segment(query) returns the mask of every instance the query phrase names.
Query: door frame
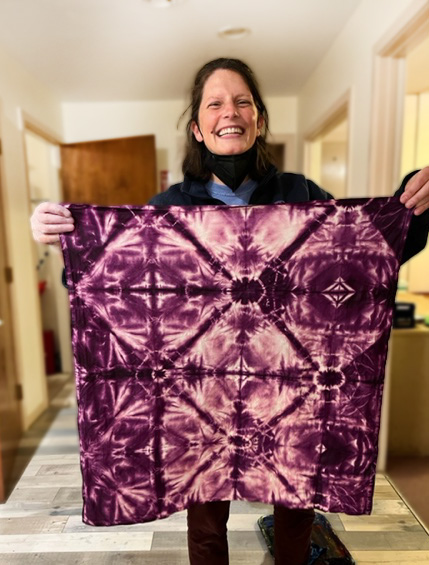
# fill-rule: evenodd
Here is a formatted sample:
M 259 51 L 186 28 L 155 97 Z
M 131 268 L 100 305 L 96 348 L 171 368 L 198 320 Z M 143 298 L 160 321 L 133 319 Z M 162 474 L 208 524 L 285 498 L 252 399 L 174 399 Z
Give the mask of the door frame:
M 347 141 L 347 162 L 346 185 L 346 195 L 350 195 L 350 180 L 352 176 L 350 173 L 350 167 L 352 150 L 351 143 L 351 118 L 350 113 L 352 105 L 352 88 L 345 91 L 331 106 L 327 111 L 322 114 L 314 125 L 304 133 L 304 173 L 308 178 L 313 178 L 310 172 L 310 165 L 312 158 L 313 145 L 317 138 L 326 134 L 337 126 L 346 118 L 348 122 Z
M 26 112 L 21 111 L 22 127 L 22 140 L 24 153 L 26 161 L 26 177 L 27 197 L 30 208 L 32 203 L 31 197 L 30 182 L 28 167 L 28 156 L 25 135 L 27 132 L 31 133 L 57 148 L 59 157 L 60 149 L 63 142 L 52 132 L 48 128 L 41 124 Z M 67 310 L 66 319 L 62 315 L 62 320 L 65 325 L 61 327 L 57 336 L 58 342 L 59 352 L 61 356 L 63 373 L 73 373 L 73 359 L 71 343 L 68 298 L 65 299 L 56 297 L 56 307 L 61 309 L 64 314 L 65 303 L 67 303 Z M 39 322 L 41 334 L 43 329 L 43 324 L 42 311 L 40 310 Z M 58 180 L 61 195 L 61 167 L 59 164 L 58 171 Z M 37 261 L 36 254 L 36 243 L 33 244 L 33 261 L 35 265 Z M 58 275 L 58 280 L 60 280 L 60 275 Z
M 12 449 L 14 453 L 11 460 L 15 460 L 23 433 L 21 404 L 22 390 L 17 369 L 15 335 L 13 317 L 13 307 L 10 289 L 10 285 L 13 281 L 13 272 L 10 263 L 9 256 L 6 223 L 4 187 L 5 186 L 4 177 L 3 148 L 2 144 L 3 136 L 2 124 L 3 114 L 2 102 L 0 99 L 0 233 L 1 251 L 4 257 L 3 264 L 10 274 L 7 275 L 6 272 L 0 272 L 0 276 L 5 279 L 5 288 L 6 302 L 4 306 L 4 316 L 7 321 L 7 325 L 10 330 L 7 340 L 7 360 L 5 365 L 10 389 L 15 397 L 17 404 L 16 410 L 17 412 L 16 417 L 17 427 L 15 431 Z M 4 501 L 6 497 L 9 493 L 6 488 L 6 481 L 10 482 L 13 477 L 4 475 L 2 459 L 2 444 L 3 438 L 0 437 L 0 503 Z
M 40 123 L 26 112 L 25 111 L 21 111 L 22 122 L 23 126 L 23 131 L 28 130 L 39 136 L 43 138 L 47 141 L 53 144 L 60 145 L 64 142 L 56 136 L 56 134 Z
M 369 196 L 389 196 L 396 189 L 400 174 L 402 143 L 403 115 L 403 102 L 405 94 L 405 56 L 429 34 L 429 1 L 423 7 L 420 2 L 416 2 L 414 12 L 410 9 L 411 16 L 408 21 L 401 20 L 375 45 L 373 53 L 374 62 L 373 67 L 373 82 L 369 164 Z

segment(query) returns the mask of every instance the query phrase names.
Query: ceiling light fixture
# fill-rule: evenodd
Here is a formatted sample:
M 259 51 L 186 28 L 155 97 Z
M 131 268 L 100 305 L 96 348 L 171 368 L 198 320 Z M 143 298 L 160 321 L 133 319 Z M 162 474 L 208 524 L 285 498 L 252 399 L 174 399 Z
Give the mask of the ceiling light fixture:
M 147 2 L 151 4 L 152 6 L 160 8 L 166 8 L 178 5 L 183 3 L 184 0 L 144 0 Z
M 233 40 L 237 39 L 241 39 L 249 34 L 251 29 L 243 27 L 225 27 L 218 31 L 218 36 L 223 39 L 229 39 Z

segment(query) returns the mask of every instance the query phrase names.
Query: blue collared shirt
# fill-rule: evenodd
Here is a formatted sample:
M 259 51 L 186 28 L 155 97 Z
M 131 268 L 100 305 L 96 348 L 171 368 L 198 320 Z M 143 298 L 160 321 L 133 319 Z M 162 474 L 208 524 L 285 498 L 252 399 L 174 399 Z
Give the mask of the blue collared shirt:
M 257 186 L 257 181 L 251 179 L 243 183 L 234 191 L 229 187 L 225 185 L 217 183 L 213 181 L 208 181 L 204 186 L 211 197 L 221 201 L 228 205 L 245 205 L 249 204 L 250 199 Z

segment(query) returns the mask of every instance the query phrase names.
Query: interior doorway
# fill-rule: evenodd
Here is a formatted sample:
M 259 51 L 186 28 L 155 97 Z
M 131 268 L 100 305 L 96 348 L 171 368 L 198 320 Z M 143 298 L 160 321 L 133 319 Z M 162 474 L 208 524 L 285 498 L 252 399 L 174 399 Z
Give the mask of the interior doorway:
M 41 313 L 46 375 L 51 376 L 61 373 L 73 373 L 68 296 L 61 282 L 63 263 L 60 251 L 51 246 L 34 242 L 34 267 L 37 272 L 38 278 Z M 62 202 L 62 191 L 60 179 L 60 168 L 59 143 L 48 137 L 27 127 L 24 132 L 25 150 L 26 155 L 30 204 L 32 213 L 38 204 L 44 201 Z M 56 392 L 56 378 L 47 379 L 51 398 Z
M 427 36 L 405 56 L 405 94 L 403 100 L 403 125 L 401 155 L 401 178 L 411 171 L 427 166 L 429 161 L 429 30 Z M 423 251 L 409 261 L 401 270 L 401 284 L 411 292 L 429 294 L 429 246 Z
M 337 199 L 346 198 L 348 194 L 348 178 L 349 130 L 348 107 L 348 97 L 340 102 L 336 107 L 324 117 L 316 128 L 305 136 L 304 155 L 304 174 L 330 193 Z

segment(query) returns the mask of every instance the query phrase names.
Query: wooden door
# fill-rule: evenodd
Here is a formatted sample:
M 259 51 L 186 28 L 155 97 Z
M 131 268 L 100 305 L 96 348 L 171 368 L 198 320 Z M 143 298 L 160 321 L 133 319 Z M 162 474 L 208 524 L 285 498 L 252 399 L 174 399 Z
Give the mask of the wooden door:
M 7 263 L 7 255 L 5 242 L 4 213 L 1 184 L 1 169 L 0 172 L 0 502 L 4 502 L 13 486 L 13 471 L 20 438 L 22 434 L 20 395 L 16 377 L 14 358 L 13 333 L 9 290 L 9 285 L 12 280 L 12 272 Z
M 61 151 L 63 192 L 64 202 L 83 203 L 103 205 L 119 205 L 123 204 L 138 205 L 146 204 L 151 197 L 156 194 L 156 168 L 155 139 L 154 135 L 61 145 Z

